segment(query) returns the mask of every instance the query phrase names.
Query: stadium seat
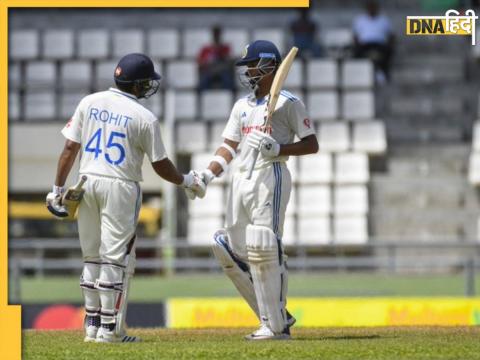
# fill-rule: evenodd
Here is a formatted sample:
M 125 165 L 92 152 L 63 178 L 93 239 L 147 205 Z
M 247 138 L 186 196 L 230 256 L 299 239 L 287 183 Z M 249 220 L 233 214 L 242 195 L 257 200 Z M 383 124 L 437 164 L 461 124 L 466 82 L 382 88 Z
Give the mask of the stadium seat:
M 176 91 L 175 94 L 175 100 L 174 115 L 176 120 L 192 120 L 198 117 L 197 95 L 195 91 Z
M 48 61 L 34 61 L 26 63 L 25 76 L 25 84 L 28 89 L 40 89 L 38 88 L 54 89 L 57 84 L 56 79 L 56 68 L 55 63 Z
M 227 90 L 206 90 L 200 93 L 201 113 L 201 118 L 209 120 L 217 120 L 221 119 L 226 120 L 228 119 L 232 108 L 232 104 L 233 100 L 231 91 Z
M 299 157 L 299 171 L 298 180 L 300 184 L 327 184 L 332 182 L 333 178 L 332 155 L 328 153 L 324 152 Z
M 86 61 L 66 61 L 61 63 L 60 68 L 60 84 L 62 89 L 76 89 L 89 90 L 93 79 L 92 72 L 92 68 L 90 62 Z
M 285 32 L 283 28 L 254 28 L 253 30 L 252 39 L 257 40 L 257 39 L 268 40 L 274 43 L 277 47 L 281 55 L 283 56 L 285 52 L 285 43 L 284 45 L 285 40 L 284 36 Z
M 325 245 L 331 243 L 331 220 L 329 216 L 301 217 L 301 215 L 298 219 L 298 234 L 297 245 L 306 245 L 310 246 L 319 245 Z
M 188 201 L 188 212 L 190 217 L 220 216 L 222 216 L 224 209 L 225 204 L 225 200 L 223 192 L 223 186 L 214 182 L 208 186 L 207 195 L 203 199 L 195 201 Z
M 353 140 L 352 138 L 353 151 L 360 152 L 365 152 L 368 154 L 376 155 L 385 154 L 387 148 L 387 144 L 385 124 L 381 121 L 377 120 L 378 121 L 356 122 L 353 125 Z
M 87 59 L 101 60 L 109 57 L 110 53 L 110 39 L 109 32 L 104 29 L 91 29 L 87 30 L 81 30 L 78 35 L 78 55 L 80 58 Z M 117 58 L 115 62 L 119 62 Z
M 26 92 L 25 97 L 25 120 L 55 120 L 55 92 L 45 90 L 41 92 Z
M 371 91 L 353 91 L 351 92 L 344 92 L 343 96 L 342 109 L 342 114 L 344 119 L 351 120 L 369 120 L 375 117 L 375 111 L 374 96 Z
M 333 120 L 339 118 L 339 108 L 338 93 L 335 91 L 309 91 L 307 99 L 307 108 L 309 113 L 312 120 Z
M 224 140 L 222 136 L 222 134 L 226 126 L 226 121 L 229 115 L 226 115 L 224 121 L 215 121 L 211 123 L 210 133 L 209 148 L 211 150 L 215 151 L 218 147 Z
M 363 88 L 361 89 L 372 88 L 374 85 L 374 70 L 372 62 L 368 60 L 345 60 L 343 63 L 341 68 L 342 70 L 341 82 L 344 89 L 356 89 Z
M 114 72 L 117 65 L 118 61 L 112 61 L 102 61 L 97 63 L 95 67 L 95 89 L 98 91 L 102 91 L 106 90 L 110 87 L 114 86 Z
M 166 82 L 167 86 L 179 89 L 192 89 L 197 87 L 198 81 L 198 70 L 196 62 L 188 60 L 184 60 L 182 61 L 173 61 L 168 63 L 166 71 Z
M 162 120 L 163 112 L 163 97 L 164 99 L 163 93 L 159 91 L 155 94 L 147 99 L 139 99 L 140 103 L 153 113 L 158 119 Z
M 340 153 L 335 155 L 334 167 L 335 171 L 334 176 L 334 182 L 337 184 L 364 184 L 368 182 L 370 178 L 368 156 L 364 153 Z
M 8 87 L 10 90 L 15 89 L 22 87 L 22 71 L 20 63 L 16 62 L 12 62 L 8 64 Z
M 297 206 L 299 217 L 307 216 L 322 215 L 329 215 L 332 209 L 331 202 L 331 190 L 330 186 L 322 185 L 303 185 L 298 188 L 298 199 Z
M 213 40 L 211 30 L 205 26 L 200 28 L 189 28 L 184 30 L 182 36 L 182 56 L 186 58 L 196 58 L 199 54 L 201 49 L 206 45 L 211 44 Z
M 350 142 L 349 127 L 348 123 L 344 122 L 326 122 L 320 124 L 319 128 L 318 135 L 319 150 L 326 152 L 343 152 L 347 151 L 350 147 Z
M 155 29 L 148 32 L 147 39 L 147 47 L 149 56 L 156 59 L 170 59 L 177 58 L 180 53 L 180 39 L 179 34 L 177 29 Z
M 345 53 L 345 49 L 349 47 L 353 44 L 353 36 L 352 32 L 350 28 L 326 28 L 323 33 L 323 43 L 326 49 L 329 56 L 337 58 L 342 57 Z
M 295 245 L 296 243 L 297 238 L 296 231 L 296 224 L 295 216 L 294 216 L 290 214 L 286 214 L 283 229 L 283 233 L 281 241 L 283 246 L 288 246 Z
M 8 120 L 11 121 L 15 121 L 19 119 L 20 117 L 20 97 L 17 91 L 9 91 L 8 98 Z
M 192 153 L 205 151 L 207 143 L 207 128 L 206 124 L 197 122 L 197 123 L 190 122 L 186 123 L 178 123 L 177 126 L 176 147 L 179 152 Z
M 480 120 L 478 120 L 474 123 L 473 128 L 472 143 L 472 147 L 474 151 L 480 151 Z
M 130 53 L 145 53 L 144 40 L 144 35 L 143 31 L 139 30 L 131 29 L 126 30 L 115 30 L 112 35 L 113 41 L 113 55 L 117 61 L 122 57 Z
M 366 185 L 347 185 L 341 186 L 334 186 L 334 197 L 333 204 L 334 202 L 333 211 L 336 216 L 359 215 L 363 215 L 367 214 L 369 210 L 368 197 L 368 191 Z
M 12 60 L 29 60 L 36 59 L 39 55 L 39 35 L 37 30 L 12 30 L 9 34 L 9 58 Z
M 80 100 L 88 94 L 87 92 L 61 92 L 59 100 L 60 104 L 60 111 L 59 113 L 60 121 L 66 121 L 72 117 L 78 104 L 79 104 Z
M 470 183 L 475 186 L 479 186 L 480 184 L 480 152 L 473 152 L 470 154 L 469 163 L 469 169 L 468 178 Z
M 308 89 L 335 89 L 338 85 L 338 70 L 337 61 L 330 59 L 316 59 L 314 60 L 310 60 L 307 62 L 306 77 L 306 85 Z
M 334 237 L 334 244 L 347 244 L 356 245 L 363 244 L 367 243 L 368 239 L 368 233 L 367 216 L 338 216 L 333 219 Z
M 195 217 L 189 218 L 188 223 L 188 243 L 192 245 L 205 246 L 211 246 L 213 241 L 213 236 L 215 232 L 219 229 L 223 227 L 223 218 L 220 216 L 210 216 L 208 217 Z
M 222 32 L 222 41 L 230 46 L 231 52 L 231 56 L 235 58 L 240 57 L 244 51 L 245 47 L 250 41 L 249 37 L 248 30 L 243 28 L 225 28 Z
M 290 90 L 294 92 L 299 90 L 303 85 L 303 62 L 300 60 L 295 60 L 292 64 L 284 84 L 284 88 L 288 90 Z
M 74 35 L 72 30 L 64 29 L 57 30 L 47 30 L 43 35 L 43 57 L 47 59 L 68 59 L 74 57 Z

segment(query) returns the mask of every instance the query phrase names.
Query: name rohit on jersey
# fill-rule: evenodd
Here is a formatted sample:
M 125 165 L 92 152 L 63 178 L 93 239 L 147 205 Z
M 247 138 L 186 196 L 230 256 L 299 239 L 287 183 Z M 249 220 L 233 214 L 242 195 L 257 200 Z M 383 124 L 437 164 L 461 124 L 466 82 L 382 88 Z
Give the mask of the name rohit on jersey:
M 121 114 L 116 113 L 105 110 L 92 107 L 90 110 L 88 119 L 91 120 L 99 121 L 117 126 L 122 126 L 127 129 L 128 122 L 133 119 L 128 116 Z
M 265 129 L 265 126 L 261 125 L 252 125 L 250 126 L 242 126 L 242 130 L 241 130 L 243 135 L 247 135 L 248 134 L 254 130 L 258 130 L 270 134 L 272 133 L 272 128 L 273 127 L 269 126 Z

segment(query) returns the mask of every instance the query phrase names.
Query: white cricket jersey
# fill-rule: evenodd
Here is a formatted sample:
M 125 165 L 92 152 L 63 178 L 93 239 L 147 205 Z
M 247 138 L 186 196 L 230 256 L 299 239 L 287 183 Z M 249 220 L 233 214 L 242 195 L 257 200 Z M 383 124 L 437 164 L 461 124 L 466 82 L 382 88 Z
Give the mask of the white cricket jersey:
M 253 129 L 257 129 L 261 130 L 266 112 L 266 108 L 268 95 L 261 99 L 256 99 L 252 94 L 238 100 L 234 105 L 229 119 L 225 129 L 222 134 L 222 137 L 240 143 L 241 152 L 238 159 L 239 163 L 238 167 L 242 171 L 247 170 L 250 163 L 253 159 L 253 149 L 249 146 L 242 143 L 246 136 Z M 315 134 L 315 131 L 308 116 L 303 102 L 287 91 L 282 90 L 278 100 L 270 123 L 271 127 L 266 131 L 280 144 L 289 144 L 294 142 L 295 134 L 301 139 L 307 136 Z M 264 167 L 273 162 L 283 162 L 288 160 L 288 156 L 280 156 L 272 158 L 264 158 L 260 152 L 255 167 L 256 169 Z
M 135 96 L 111 87 L 109 90 L 95 93 L 84 97 L 80 102 L 71 119 L 63 129 L 62 134 L 68 139 L 81 144 L 80 174 L 92 174 L 124 179 L 134 181 L 143 181 L 141 168 L 145 153 L 152 163 L 166 158 L 166 153 L 161 137 L 159 120 L 150 111 L 140 104 Z

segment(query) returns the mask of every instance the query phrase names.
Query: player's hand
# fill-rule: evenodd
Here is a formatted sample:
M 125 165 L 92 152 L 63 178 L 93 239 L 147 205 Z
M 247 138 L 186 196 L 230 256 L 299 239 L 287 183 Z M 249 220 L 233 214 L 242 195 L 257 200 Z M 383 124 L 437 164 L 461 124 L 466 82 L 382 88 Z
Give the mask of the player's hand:
M 215 177 L 216 177 L 210 169 L 205 169 L 199 172 L 199 173 L 202 179 L 207 186 Z
M 194 200 L 196 197 L 203 198 L 206 193 L 206 189 L 207 185 L 204 181 L 199 173 L 192 169 L 189 173 L 184 175 L 184 179 L 182 185 L 184 187 L 186 195 L 190 200 Z
M 64 188 L 54 186 L 53 190 L 47 194 L 46 201 L 46 206 L 50 213 L 59 218 L 63 218 L 68 217 L 69 214 L 65 206 L 61 204 L 62 195 L 64 191 Z
M 280 144 L 274 139 L 269 135 L 261 131 L 255 129 L 248 135 L 246 141 L 247 145 L 261 152 L 262 155 L 266 157 L 275 157 L 279 155 L 280 151 Z

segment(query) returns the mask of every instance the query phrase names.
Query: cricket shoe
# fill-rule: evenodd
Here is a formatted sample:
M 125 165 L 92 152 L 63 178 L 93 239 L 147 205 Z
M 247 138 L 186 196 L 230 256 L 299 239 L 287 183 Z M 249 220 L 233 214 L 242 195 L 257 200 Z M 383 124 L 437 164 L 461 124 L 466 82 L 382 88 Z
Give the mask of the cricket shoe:
M 85 318 L 85 324 L 84 322 L 85 331 L 86 337 L 85 335 L 84 342 L 92 342 L 96 341 L 97 334 L 100 327 L 100 316 L 88 316 L 88 314 Z
M 141 338 L 134 336 L 130 336 L 123 334 L 124 335 L 119 335 L 115 333 L 114 329 L 111 330 L 102 326 L 99 330 L 97 334 L 97 336 L 95 340 L 97 343 L 124 343 L 141 342 Z
M 271 329 L 266 325 L 262 324 L 259 329 L 250 334 L 246 336 L 245 337 L 246 340 L 287 340 L 291 339 L 289 328 L 287 326 L 285 329 L 281 334 L 277 334 L 273 333 Z
M 286 312 L 287 321 L 287 325 L 286 325 L 289 330 L 296 322 L 296 318 L 288 312 L 288 309 Z

